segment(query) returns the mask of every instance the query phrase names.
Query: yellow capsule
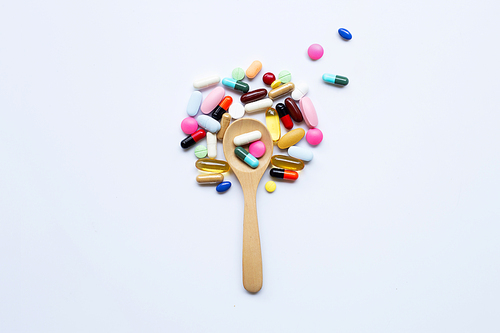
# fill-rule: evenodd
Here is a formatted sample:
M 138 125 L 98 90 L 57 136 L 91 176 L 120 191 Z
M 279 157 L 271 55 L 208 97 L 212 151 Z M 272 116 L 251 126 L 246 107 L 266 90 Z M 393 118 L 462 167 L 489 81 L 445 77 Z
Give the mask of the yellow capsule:
M 230 114 L 226 112 L 226 113 L 223 114 L 221 121 L 221 128 L 217 134 L 217 139 L 222 141 L 226 130 L 228 127 L 232 118 Z
M 204 158 L 196 161 L 195 165 L 198 169 L 203 171 L 217 173 L 221 173 L 228 172 L 230 169 L 229 164 L 225 161 L 218 160 L 214 159 Z
M 269 91 L 268 96 L 269 98 L 274 99 L 275 99 L 284 95 L 288 93 L 291 93 L 295 88 L 295 87 L 294 83 L 290 82 L 287 83 L 282 85 Z
M 280 120 L 279 116 L 277 112 L 274 108 L 268 108 L 266 112 L 266 122 L 267 128 L 269 131 L 271 135 L 273 142 L 277 142 L 280 139 L 281 135 L 281 131 Z
M 271 89 L 274 89 L 280 86 L 281 85 L 281 81 L 280 80 L 276 80 L 274 81 L 273 81 L 271 85 Z
M 300 160 L 289 156 L 283 155 L 274 155 L 271 159 L 271 163 L 276 167 L 289 170 L 296 171 L 302 170 L 304 167 L 304 163 Z
M 277 144 L 280 149 L 286 149 L 294 145 L 300 141 L 305 135 L 305 130 L 301 128 L 297 128 L 295 129 L 290 131 L 281 137 L 281 138 Z

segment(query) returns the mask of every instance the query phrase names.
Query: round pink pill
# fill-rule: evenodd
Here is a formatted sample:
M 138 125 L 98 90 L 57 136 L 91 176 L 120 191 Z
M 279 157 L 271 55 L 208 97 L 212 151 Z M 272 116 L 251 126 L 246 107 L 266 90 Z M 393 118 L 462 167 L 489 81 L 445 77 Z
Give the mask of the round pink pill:
M 181 123 L 181 128 L 184 133 L 189 135 L 190 134 L 195 133 L 198 128 L 198 123 L 195 118 L 191 117 L 186 117 Z
M 323 133 L 319 129 L 315 128 L 311 129 L 309 129 L 306 135 L 306 139 L 309 144 L 313 145 L 317 145 L 322 142 L 323 137 Z
M 308 49 L 308 53 L 309 57 L 313 60 L 317 60 L 321 58 L 323 56 L 324 52 L 323 48 L 321 45 L 317 44 L 312 44 Z
M 265 144 L 261 141 L 256 141 L 249 145 L 249 151 L 254 157 L 259 158 L 263 156 L 265 154 L 266 150 Z

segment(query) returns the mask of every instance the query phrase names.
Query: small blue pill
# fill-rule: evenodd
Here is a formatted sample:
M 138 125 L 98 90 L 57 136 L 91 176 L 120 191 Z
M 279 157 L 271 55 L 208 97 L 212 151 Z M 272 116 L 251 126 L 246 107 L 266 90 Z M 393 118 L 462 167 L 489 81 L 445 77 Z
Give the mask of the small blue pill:
M 231 182 L 227 181 L 225 181 L 220 183 L 219 183 L 216 188 L 216 191 L 220 193 L 226 192 L 231 186 Z
M 351 40 L 352 39 L 352 35 L 348 30 L 344 28 L 340 28 L 338 31 L 339 35 L 343 38 L 347 40 Z

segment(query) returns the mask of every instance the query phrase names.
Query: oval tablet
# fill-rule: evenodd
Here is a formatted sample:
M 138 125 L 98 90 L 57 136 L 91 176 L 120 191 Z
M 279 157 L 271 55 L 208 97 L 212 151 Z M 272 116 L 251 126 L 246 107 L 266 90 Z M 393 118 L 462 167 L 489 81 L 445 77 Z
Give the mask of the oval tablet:
M 303 117 L 308 127 L 313 128 L 317 126 L 318 124 L 318 120 L 315 108 L 311 100 L 306 96 L 304 96 L 300 101 L 300 106 Z
M 250 65 L 246 71 L 246 76 L 251 79 L 255 77 L 260 71 L 262 68 L 262 64 L 260 61 L 256 60 Z
M 256 130 L 254 131 L 245 133 L 234 137 L 233 142 L 235 146 L 242 146 L 258 140 L 262 137 L 262 135 L 260 131 Z
M 269 98 L 274 99 L 278 98 L 292 91 L 295 87 L 294 83 L 290 82 L 287 83 L 282 85 L 276 88 L 271 90 L 268 94 Z
M 225 192 L 230 189 L 231 185 L 231 182 L 227 181 L 224 181 L 217 185 L 216 190 L 217 192 L 221 193 Z
M 197 175 L 196 180 L 199 184 L 217 184 L 221 183 L 224 179 L 224 177 L 222 174 L 218 173 L 212 173 L 208 174 Z
M 228 113 L 230 114 L 233 119 L 237 119 L 242 118 L 245 114 L 245 109 L 243 105 L 239 103 L 233 103 L 229 108 Z
M 299 159 L 303 161 L 311 161 L 313 158 L 313 152 L 309 149 L 295 146 L 291 146 L 288 150 L 288 154 L 293 157 Z
M 218 132 L 220 129 L 220 124 L 218 121 L 211 117 L 206 115 L 201 115 L 197 117 L 197 119 L 198 125 L 208 131 L 214 133 Z
M 299 83 L 300 84 L 295 85 L 295 88 L 292 93 L 291 96 L 294 100 L 299 101 L 302 97 L 308 93 L 308 90 L 309 88 L 307 84 L 303 82 Z
M 214 85 L 218 84 L 220 81 L 220 77 L 216 75 L 212 75 L 214 76 L 211 76 L 195 80 L 193 84 L 193 87 L 196 89 L 201 89 Z
M 207 114 L 214 110 L 215 107 L 221 102 L 224 97 L 225 93 L 224 89 L 222 87 L 218 87 L 213 90 L 210 93 L 205 99 L 201 105 L 200 109 L 201 109 L 202 113 Z
M 284 102 L 290 114 L 290 115 L 295 122 L 302 122 L 303 120 L 302 114 L 299 108 L 296 103 L 292 98 L 288 97 L 289 98 L 286 98 Z
M 341 37 L 347 40 L 351 40 L 352 39 L 352 35 L 348 30 L 344 28 L 340 28 L 339 30 L 338 28 L 338 32 Z
M 246 104 L 247 103 L 253 102 L 264 98 L 267 96 L 267 90 L 262 88 L 263 89 L 259 89 L 251 91 L 250 91 L 242 95 L 240 99 L 241 102 Z
M 245 105 L 245 111 L 249 113 L 257 112 L 259 111 L 263 111 L 272 106 L 273 102 L 270 98 L 265 98 L 267 99 L 264 99 L 249 103 Z
M 199 91 L 195 91 L 191 94 L 187 107 L 187 114 L 190 116 L 194 116 L 198 113 L 203 97 L 201 92 Z
M 290 131 L 281 137 L 277 144 L 280 149 L 285 149 L 290 147 L 294 145 L 300 141 L 304 136 L 305 134 L 305 130 L 301 128 L 297 128 L 295 129 Z

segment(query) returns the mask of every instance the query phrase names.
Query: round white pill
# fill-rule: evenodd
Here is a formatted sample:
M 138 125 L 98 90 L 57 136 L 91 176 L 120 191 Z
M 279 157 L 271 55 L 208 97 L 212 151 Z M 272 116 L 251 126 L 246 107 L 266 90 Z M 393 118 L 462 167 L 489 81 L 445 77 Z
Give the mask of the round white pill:
M 243 105 L 239 103 L 235 102 L 236 103 L 232 103 L 228 110 L 228 112 L 231 116 L 233 119 L 237 119 L 242 118 L 245 114 L 245 110 Z

